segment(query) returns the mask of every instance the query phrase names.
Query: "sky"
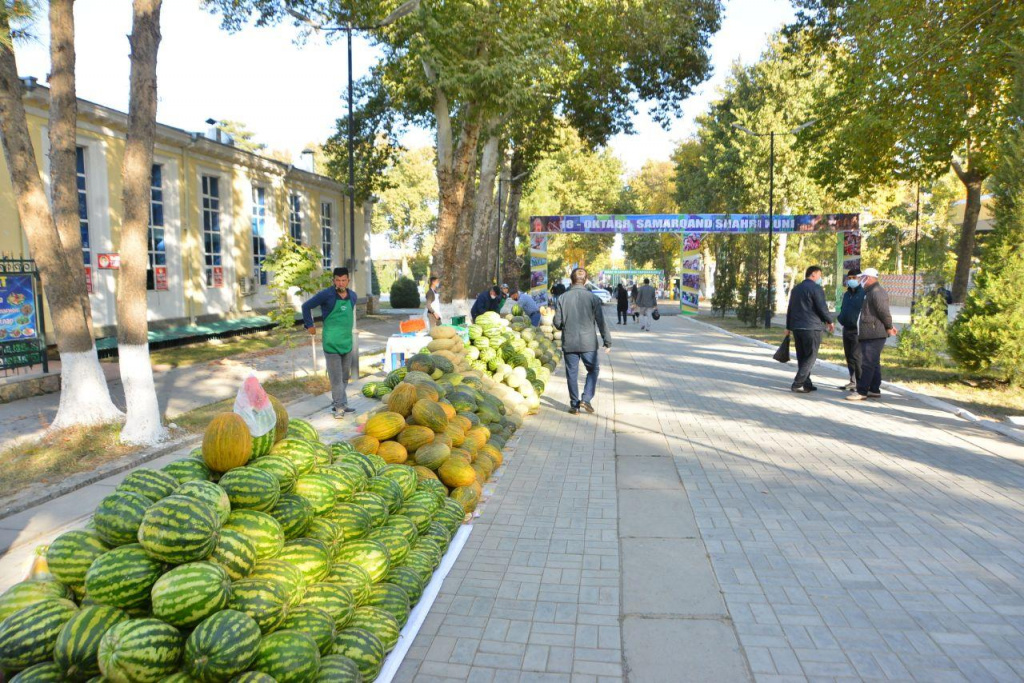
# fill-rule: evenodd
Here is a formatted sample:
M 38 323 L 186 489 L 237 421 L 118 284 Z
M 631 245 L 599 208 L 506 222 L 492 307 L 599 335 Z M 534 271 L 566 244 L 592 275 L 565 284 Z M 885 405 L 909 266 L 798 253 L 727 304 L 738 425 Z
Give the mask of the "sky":
M 345 112 L 346 72 L 344 41 L 326 42 L 323 36 L 313 37 L 300 46 L 294 43 L 299 32 L 290 22 L 261 30 L 250 26 L 233 35 L 221 29 L 218 18 L 200 9 L 199 0 L 172 0 L 163 3 L 158 75 L 158 121 L 191 131 L 206 131 L 205 119 L 242 120 L 269 149 L 290 150 L 295 158 L 308 143 L 322 141 L 334 131 L 336 119 Z M 644 104 L 635 122 L 636 134 L 616 136 L 609 145 L 624 162 L 628 171 L 637 171 L 647 159 L 668 159 L 676 143 L 694 132 L 694 118 L 705 110 L 736 59 L 747 65 L 755 61 L 766 45 L 768 36 L 794 17 L 789 0 L 724 0 L 723 28 L 713 37 L 711 51 L 714 74 L 684 103 L 682 116 L 666 131 L 647 117 Z M 77 89 L 80 98 L 125 111 L 128 105 L 129 49 L 127 37 L 131 29 L 131 0 L 76 0 Z M 45 83 L 49 63 L 45 20 L 33 28 L 35 39 L 17 46 L 18 63 L 21 76 L 35 76 Z M 354 70 L 356 78 L 366 74 L 376 57 L 374 47 L 358 37 L 354 44 Z M 433 144 L 430 131 L 412 130 L 401 140 L 407 147 Z

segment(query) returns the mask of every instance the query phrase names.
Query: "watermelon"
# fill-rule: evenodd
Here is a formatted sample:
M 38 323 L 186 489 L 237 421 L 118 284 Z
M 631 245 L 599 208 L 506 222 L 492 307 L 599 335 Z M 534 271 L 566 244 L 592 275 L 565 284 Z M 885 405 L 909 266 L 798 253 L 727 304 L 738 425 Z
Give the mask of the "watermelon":
M 301 571 L 307 584 L 319 582 L 329 574 L 331 559 L 331 554 L 326 544 L 322 541 L 310 538 L 299 538 L 286 543 L 278 559 L 289 563 Z
M 180 495 L 171 495 L 153 504 L 147 511 L 139 528 L 138 535 L 139 544 L 153 557 L 167 563 L 179 564 L 203 559 L 209 555 L 216 544 L 220 521 L 217 511 L 212 507 L 192 497 Z
M 248 671 L 231 678 L 229 683 L 277 683 L 273 677 L 262 672 L 254 671 Z
M 270 513 L 280 524 L 287 540 L 293 539 L 302 536 L 313 518 L 313 510 L 311 504 L 303 497 L 293 493 L 282 495 Z
M 186 673 L 179 671 L 161 680 L 161 683 L 195 683 L 195 679 L 194 679 Z
M 160 620 L 151 618 L 128 620 L 115 625 L 106 632 L 100 641 L 98 653 L 99 668 L 105 679 L 118 683 L 156 683 L 175 672 L 181 659 L 183 638 L 176 628 Z
M 382 469 L 377 476 L 388 478 L 394 481 L 398 484 L 401 491 L 403 500 L 414 494 L 417 488 L 418 480 L 415 472 L 409 467 L 401 465 L 389 465 Z
M 410 501 L 404 505 L 397 511 L 397 515 L 408 518 L 415 525 L 418 532 L 422 533 L 426 532 L 433 520 L 433 513 L 430 504 L 421 500 Z M 429 497 L 433 494 L 427 494 Z
M 47 548 L 46 559 L 50 572 L 61 582 L 71 587 L 77 592 L 83 593 L 86 573 L 94 560 L 111 548 L 102 539 L 95 529 L 81 529 L 66 532 L 55 539 Z M 0 621 L 5 616 L 0 610 Z
M 319 441 L 319 435 L 315 428 L 307 421 L 296 418 L 289 419 L 287 434 L 287 438 L 294 438 L 307 439 L 311 441 Z
M 406 567 L 412 569 L 422 576 L 425 580 L 432 575 L 437 565 L 428 551 L 415 549 L 410 551 L 400 566 Z
M 279 683 L 310 683 L 316 679 L 320 664 L 320 651 L 314 638 L 309 634 L 294 630 L 280 630 L 263 637 L 255 659 L 251 665 L 254 670 L 261 671 L 271 676 Z
M 116 548 L 102 555 L 95 560 L 87 572 L 85 580 L 86 593 L 91 602 L 118 607 L 128 610 L 144 605 L 149 601 L 151 588 L 163 572 L 165 564 L 153 558 L 139 544 L 131 544 Z
M 355 610 L 347 628 L 354 628 L 363 629 L 377 636 L 384 648 L 385 652 L 389 652 L 394 648 L 398 641 L 401 629 L 399 624 L 392 614 L 377 607 L 369 606 L 362 606 Z
M 378 607 L 394 616 L 400 626 L 404 626 L 408 618 L 411 608 L 408 595 L 400 586 L 389 583 L 378 583 L 373 586 L 368 597 L 364 603 L 365 606 Z
M 352 590 L 347 586 L 335 583 L 318 583 L 308 586 L 299 607 L 304 608 L 315 608 L 320 609 L 327 613 L 338 627 L 344 627 L 351 615 L 354 608 L 355 601 Z
M 127 491 L 116 491 L 103 499 L 97 507 L 93 517 L 93 523 L 96 531 L 105 544 L 112 546 L 120 546 L 136 542 L 139 528 L 146 511 L 153 502 L 150 498 L 138 493 Z
M 380 581 L 387 573 L 390 562 L 388 552 L 385 546 L 378 542 L 366 540 L 356 540 L 344 544 L 336 554 L 335 561 L 344 562 L 351 562 L 365 569 L 373 582 Z
M 372 532 L 367 536 L 367 540 L 376 541 L 382 544 L 387 550 L 390 562 L 397 564 L 402 561 L 411 548 L 410 544 L 401 530 L 392 527 L 382 526 Z
M 335 464 L 341 465 L 343 464 L 350 467 L 357 466 L 367 478 L 375 476 L 378 468 L 378 459 L 381 467 L 388 465 L 383 460 L 374 455 L 360 452 L 348 454 L 339 462 Z
M 276 435 L 275 429 L 271 428 L 268 432 L 260 436 L 253 436 L 252 443 L 252 449 L 250 458 L 258 458 L 267 454 L 274 444 Z
M 227 603 L 231 588 L 231 580 L 224 568 L 209 562 L 196 562 L 175 567 L 160 577 L 153 586 L 151 594 L 153 616 L 172 625 L 182 628 L 190 628 L 224 607 Z
M 321 654 L 329 654 L 336 634 L 335 622 L 333 617 L 321 608 L 309 606 L 301 606 L 289 611 L 284 621 L 280 626 L 280 630 L 293 630 L 308 634 L 316 643 Z
M 312 447 L 315 458 L 315 465 L 331 465 L 332 459 L 331 450 L 329 446 L 317 440 L 315 441 L 307 441 Z
M 284 585 L 280 582 L 274 580 L 249 578 L 234 582 L 228 604 L 228 609 L 246 613 L 255 620 L 264 634 L 271 632 L 279 626 L 283 618 L 289 595 Z
M 317 452 L 309 441 L 298 438 L 285 438 L 275 444 L 269 455 L 278 455 L 287 459 L 294 464 L 298 475 L 308 474 L 316 464 Z
M 295 483 L 292 492 L 305 498 L 312 508 L 315 515 L 322 515 L 334 507 L 337 495 L 336 490 L 330 479 L 320 475 L 308 474 L 299 477 Z
M 346 459 L 340 459 L 335 461 L 330 467 L 331 470 L 339 472 L 349 480 L 352 491 L 339 492 L 339 499 L 347 499 L 352 494 L 364 490 L 369 477 L 363 464 L 361 459 L 356 459 L 350 453 Z
M 382 476 L 377 476 L 370 479 L 367 486 L 367 491 L 371 493 L 375 493 L 383 498 L 386 502 L 388 512 L 393 514 L 401 508 L 403 500 L 402 489 L 396 481 Z
M 443 493 L 440 493 L 433 484 L 427 484 L 420 486 L 418 482 L 416 491 L 405 499 L 404 505 L 413 504 L 424 504 L 427 508 L 432 516 L 441 508 L 448 492 L 442 488 Z M 438 485 L 443 486 L 439 481 Z
M 31 666 L 10 678 L 10 683 L 54 683 L 61 682 L 66 680 L 63 675 L 59 666 L 53 662 L 45 662 Z
M 258 650 L 262 635 L 259 625 L 248 615 L 240 611 L 228 609 L 213 614 L 200 623 L 192 632 L 185 643 L 183 668 L 193 679 L 203 682 L 223 681 L 249 668 Z
M 451 536 L 447 528 L 441 523 L 433 520 L 425 532 L 421 535 L 428 538 L 432 538 L 437 541 L 443 554 L 446 551 L 451 539 Z
M 290 492 L 298 475 L 298 470 L 294 461 L 282 455 L 272 454 L 257 459 L 250 462 L 248 466 L 265 471 L 273 475 L 277 478 L 281 493 Z
M 46 600 L 57 598 L 64 599 L 74 599 L 74 593 L 65 585 L 57 581 L 39 578 L 27 580 L 12 586 L 0 596 L 0 623 L 8 616 L 22 609 Z
M 212 472 L 201 459 L 197 459 L 189 457 L 173 461 L 160 470 L 172 476 L 181 484 L 191 481 L 206 481 L 210 480 L 212 476 Z
M 356 663 L 350 658 L 337 654 L 332 654 L 321 658 L 320 672 L 316 679 L 316 683 L 362 683 L 363 678 Z
M 334 509 L 326 514 L 325 519 L 337 525 L 340 532 L 340 540 L 344 542 L 364 537 L 373 526 L 373 517 L 363 506 L 352 503 L 341 503 L 336 505 Z
M 16 611 L 0 623 L 0 669 L 18 670 L 51 660 L 60 630 L 76 613 L 78 609 L 73 601 L 61 598 L 51 598 Z
M 386 522 L 388 514 L 388 504 L 386 500 L 378 494 L 366 491 L 352 495 L 348 502 L 361 507 L 371 516 L 371 525 L 375 527 L 383 525 Z
M 307 581 L 301 569 L 290 562 L 286 561 L 280 557 L 263 561 L 257 564 L 248 578 L 274 581 L 285 590 L 288 604 L 295 604 L 301 600 L 307 585 Z
M 284 531 L 279 522 L 269 514 L 253 510 L 236 510 L 231 513 L 222 530 L 232 529 L 239 531 L 245 535 L 253 542 L 258 560 L 268 559 L 278 555 L 285 542 L 285 536 Z
M 355 662 L 364 680 L 371 681 L 376 677 L 380 670 L 385 652 L 383 644 L 378 637 L 364 629 L 353 629 L 344 629 L 336 635 L 332 650 L 332 654 L 345 656 Z
M 355 492 L 365 487 L 365 478 L 358 475 L 354 472 L 341 469 L 333 465 L 318 465 L 311 473 L 323 477 L 334 487 L 336 502 L 344 502 Z
M 332 463 L 342 459 L 346 455 L 356 452 L 353 446 L 348 441 L 335 441 L 330 445 L 330 449 L 332 458 Z
M 305 533 L 306 537 L 323 541 L 332 557 L 335 550 L 342 541 L 342 529 L 337 523 L 320 517 L 316 517 L 311 522 Z
M 422 536 L 412 545 L 412 551 L 423 553 L 428 555 L 433 565 L 436 566 L 440 564 L 443 554 L 439 543 L 433 538 Z
M 53 658 L 60 671 L 65 678 L 76 681 L 83 681 L 100 674 L 97 658 L 100 642 L 104 634 L 111 628 L 129 618 L 125 612 L 113 607 L 101 605 L 88 605 L 83 607 L 66 622 L 61 629 L 55 642 Z
M 224 489 L 211 481 L 191 481 L 180 485 L 174 494 L 192 497 L 209 505 L 217 512 L 220 525 L 226 522 L 231 512 L 231 502 Z
M 372 381 L 368 381 L 364 383 L 361 389 L 362 395 L 367 398 L 374 398 L 378 383 Z
M 252 467 L 246 466 L 235 468 L 225 473 L 220 479 L 218 483 L 228 494 L 232 509 L 253 509 L 259 511 L 269 511 L 274 507 L 280 497 L 280 485 L 277 478 L 268 472 Z
M 400 566 L 391 569 L 386 579 L 387 582 L 400 587 L 405 591 L 409 598 L 410 604 L 417 603 L 428 580 L 429 579 L 412 568 L 405 566 Z
M 400 532 L 407 542 L 412 543 L 415 541 L 419 534 L 416 526 L 409 518 L 401 515 L 390 516 L 382 528 L 393 529 Z
M 172 494 L 179 485 L 178 479 L 167 472 L 145 468 L 138 468 L 127 475 L 123 481 L 114 490 L 118 492 L 130 492 L 142 495 L 154 502 L 158 501 L 167 496 Z
M 212 563 L 224 569 L 232 581 L 247 577 L 258 561 L 258 555 L 255 543 L 244 531 L 234 528 L 222 528 L 218 536 L 217 542 L 207 560 Z
M 361 603 L 368 595 L 373 582 L 371 575 L 366 569 L 354 563 L 336 560 L 332 565 L 331 570 L 326 580 L 330 583 L 348 588 L 357 603 Z

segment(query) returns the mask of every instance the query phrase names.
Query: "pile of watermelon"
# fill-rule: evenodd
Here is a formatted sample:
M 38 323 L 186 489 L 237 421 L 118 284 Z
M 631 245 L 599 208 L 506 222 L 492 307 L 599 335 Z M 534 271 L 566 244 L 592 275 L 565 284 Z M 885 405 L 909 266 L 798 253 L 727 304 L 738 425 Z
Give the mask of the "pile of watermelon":
M 386 655 L 397 643 L 401 629 L 465 517 L 466 509 L 436 477 L 420 478 L 412 467 L 386 462 L 381 456 L 359 452 L 349 443 L 324 444 L 310 423 L 286 417 L 280 407 L 273 436 L 251 438 L 231 416 L 210 423 L 203 447 L 159 470 L 142 468 L 133 471 L 99 505 L 86 528 L 65 532 L 45 550 L 46 569 L 0 595 L 0 668 L 12 682 L 59 681 L 110 681 L 114 683 L 373 681 Z

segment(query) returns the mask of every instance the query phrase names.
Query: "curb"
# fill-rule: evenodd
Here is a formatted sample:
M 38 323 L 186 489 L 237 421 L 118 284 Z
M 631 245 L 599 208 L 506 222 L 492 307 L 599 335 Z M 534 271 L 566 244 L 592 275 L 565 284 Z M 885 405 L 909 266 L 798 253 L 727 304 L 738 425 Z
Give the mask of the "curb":
M 895 383 L 883 381 L 882 386 L 891 392 L 917 400 L 931 407 L 954 415 L 985 429 L 999 434 L 1024 445 L 1024 431 L 990 419 L 980 417 L 967 410 L 942 400 Z M 776 347 L 770 344 L 723 329 L 712 324 L 692 318 L 686 318 L 696 324 L 759 347 L 774 351 Z M 831 362 L 818 360 L 816 365 L 838 373 L 845 373 L 847 369 Z

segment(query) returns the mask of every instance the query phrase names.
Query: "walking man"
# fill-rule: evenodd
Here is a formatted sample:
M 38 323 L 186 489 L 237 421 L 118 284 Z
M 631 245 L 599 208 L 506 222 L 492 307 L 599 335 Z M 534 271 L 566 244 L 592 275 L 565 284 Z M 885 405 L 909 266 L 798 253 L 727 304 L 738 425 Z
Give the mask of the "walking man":
M 846 396 L 847 400 L 859 401 L 869 398 L 880 398 L 881 372 L 880 359 L 887 337 L 897 335 L 897 330 L 893 327 L 888 295 L 878 281 L 878 271 L 872 267 L 863 271 L 860 278 L 865 294 L 861 311 L 858 337 L 862 362 L 861 375 L 857 383 L 856 392 Z
M 847 275 L 847 289 L 843 297 L 839 314 L 837 320 L 842 325 L 844 354 L 849 372 L 850 382 L 843 387 L 847 391 L 855 391 L 857 382 L 862 374 L 861 368 L 862 364 L 858 335 L 858 325 L 865 294 L 858 277 L 862 271 L 858 269 L 851 269 Z
M 650 284 L 649 278 L 645 278 L 641 287 L 637 291 L 635 303 L 640 315 L 640 329 L 644 331 L 650 331 L 652 322 L 651 313 L 657 305 L 657 299 L 655 290 Z
M 540 322 L 540 315 L 539 306 L 532 296 L 528 293 L 513 288 L 510 292 L 510 298 L 522 308 L 524 313 L 530 320 L 532 326 L 539 326 Z
M 599 370 L 597 330 L 599 330 L 606 351 L 610 351 L 611 337 L 605 322 L 600 300 L 585 287 L 588 272 L 582 268 L 576 268 L 570 273 L 571 287 L 558 299 L 553 323 L 555 328 L 562 331 L 562 344 L 570 401 L 569 414 L 577 415 L 581 407 L 589 413 L 595 412 L 591 402 L 595 394 Z M 578 373 L 581 360 L 586 369 L 587 374 L 582 400 L 579 394 Z
M 438 292 L 439 286 L 439 278 L 436 276 L 430 276 L 428 283 L 428 289 L 425 296 L 426 310 L 426 315 L 429 327 L 432 328 L 441 324 L 441 316 L 440 301 Z
M 830 333 L 835 329 L 827 307 L 823 288 L 821 284 L 823 275 L 820 266 L 811 266 L 805 270 L 805 280 L 793 288 L 790 295 L 786 321 L 786 335 L 792 334 L 795 345 L 798 363 L 798 371 L 791 387 L 792 391 L 798 393 L 807 393 L 818 390 L 811 380 L 811 373 L 815 364 L 824 328 Z
M 617 315 L 617 324 L 627 325 L 627 314 L 629 302 L 629 294 L 622 282 L 619 282 L 616 289 Z
M 341 419 L 346 414 L 356 412 L 347 404 L 346 389 L 351 374 L 358 376 L 358 351 L 356 345 L 355 312 L 357 301 L 357 294 L 348 288 L 350 277 L 348 268 L 336 267 L 333 271 L 333 285 L 318 292 L 303 304 L 301 308 L 304 326 L 312 336 L 316 334 L 312 313 L 315 307 L 320 306 L 323 330 L 322 343 L 332 395 L 332 411 L 336 419 Z

